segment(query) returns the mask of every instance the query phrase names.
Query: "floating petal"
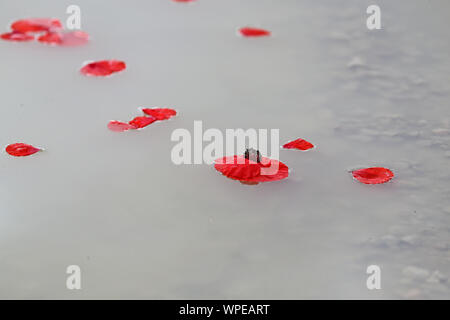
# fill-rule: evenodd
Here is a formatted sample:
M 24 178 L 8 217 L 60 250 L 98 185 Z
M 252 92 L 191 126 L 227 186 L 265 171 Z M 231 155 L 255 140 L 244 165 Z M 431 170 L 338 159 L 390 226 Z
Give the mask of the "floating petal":
M 80 72 L 85 75 L 92 76 L 107 76 L 113 73 L 118 72 L 124 70 L 126 66 L 125 62 L 117 60 L 101 60 L 103 61 L 92 62 L 87 64 L 81 68 Z
M 296 140 L 289 142 L 283 145 L 283 148 L 286 149 L 296 149 L 304 151 L 314 148 L 314 145 L 307 141 L 302 139 L 296 139 Z
M 385 183 L 389 181 L 394 177 L 394 173 L 390 170 L 386 168 L 380 167 L 373 167 L 369 168 L 360 169 L 352 171 L 353 177 L 360 182 L 366 184 L 380 184 Z
M 132 120 L 128 123 L 136 129 L 143 128 L 149 125 L 157 120 L 155 117 L 147 116 L 138 116 L 140 117 L 136 117 Z
M 112 131 L 119 132 L 136 129 L 136 127 L 127 123 L 114 120 L 113 120 L 108 123 L 108 129 Z
M 18 157 L 28 156 L 33 154 L 41 150 L 30 145 L 22 143 L 16 143 L 14 144 L 8 145 L 5 150 L 9 154 L 13 156 Z
M 34 36 L 19 32 L 13 31 L 14 32 L 5 33 L 1 34 L 0 37 L 1 39 L 9 41 L 13 41 L 22 42 L 34 40 Z
M 270 31 L 258 28 L 246 27 L 242 27 L 244 28 L 239 29 L 239 32 L 242 36 L 247 37 L 257 37 L 270 36 L 271 34 L 271 32 Z
M 59 30 L 62 29 L 62 24 L 58 19 L 48 18 L 33 18 L 29 19 L 24 19 L 16 21 L 11 25 L 11 29 L 18 32 L 25 33 L 29 33 L 49 31 Z
M 156 120 L 166 120 L 177 114 L 177 113 L 174 109 L 166 108 L 145 108 L 141 110 L 148 115 L 156 118 Z

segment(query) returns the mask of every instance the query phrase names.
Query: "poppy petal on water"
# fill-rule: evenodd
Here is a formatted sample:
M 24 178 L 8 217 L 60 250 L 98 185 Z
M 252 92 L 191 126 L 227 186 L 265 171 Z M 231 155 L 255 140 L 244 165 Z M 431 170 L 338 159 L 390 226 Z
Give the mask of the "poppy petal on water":
M 5 150 L 7 153 L 13 156 L 18 157 L 28 156 L 33 154 L 39 151 L 41 151 L 41 149 L 33 147 L 34 146 L 22 143 L 13 143 L 15 144 L 8 145 Z
M 143 108 L 142 111 L 145 114 L 156 118 L 156 120 L 165 120 L 169 119 L 177 114 L 176 110 L 168 108 Z
M 12 32 L 4 33 L 0 35 L 0 38 L 4 40 L 11 41 L 23 42 L 28 41 L 34 40 L 34 36 L 27 34 L 19 32 L 14 31 Z
M 258 28 L 246 27 L 244 27 L 239 29 L 239 32 L 242 36 L 247 37 L 257 37 L 270 36 L 271 34 L 271 32 L 267 30 Z
M 126 66 L 125 62 L 117 60 L 103 60 L 89 63 L 82 67 L 80 71 L 82 74 L 90 76 L 107 76 L 120 71 L 125 70 Z
M 11 26 L 12 30 L 23 33 L 29 33 L 49 31 L 62 29 L 62 24 L 58 19 L 50 18 L 32 18 L 28 19 L 23 19 L 13 22 Z
M 74 31 L 66 33 L 56 32 L 48 32 L 38 38 L 38 41 L 43 43 L 64 46 L 75 46 L 82 45 L 87 43 L 89 39 L 89 35 L 85 32 L 81 31 Z
M 137 128 L 136 127 L 127 123 L 114 120 L 113 120 L 108 123 L 108 129 L 115 132 L 121 132 L 129 130 L 133 130 Z
M 277 160 L 262 157 L 260 162 L 253 161 L 243 156 L 227 156 L 215 160 L 214 168 L 225 176 L 234 180 L 238 180 L 242 183 L 252 185 L 261 182 L 265 182 L 281 180 L 287 178 L 289 174 L 289 168 L 283 163 Z M 273 173 L 270 169 L 276 169 Z
M 138 116 L 140 117 L 136 117 L 132 120 L 128 123 L 136 129 L 144 128 L 157 120 L 156 118 L 149 116 Z
M 314 145 L 307 141 L 303 139 L 297 139 L 283 145 L 283 148 L 286 149 L 296 149 L 304 151 L 314 148 Z
M 243 156 L 230 156 L 216 159 L 215 164 L 215 168 L 224 175 L 232 179 L 245 181 L 252 178 L 259 176 L 261 173 L 261 168 L 258 163 L 244 158 Z
M 360 182 L 366 184 L 380 184 L 385 183 L 389 181 L 394 177 L 394 173 L 389 169 L 381 167 L 372 167 L 370 168 L 365 168 L 352 171 L 353 177 Z

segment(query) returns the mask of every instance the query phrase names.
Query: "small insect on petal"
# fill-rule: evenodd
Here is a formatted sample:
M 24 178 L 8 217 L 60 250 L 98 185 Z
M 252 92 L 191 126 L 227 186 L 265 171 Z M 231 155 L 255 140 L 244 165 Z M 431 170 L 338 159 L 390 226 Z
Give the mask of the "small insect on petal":
M 82 31 L 74 31 L 66 33 L 56 32 L 48 32 L 38 38 L 38 41 L 42 43 L 59 45 L 60 46 L 77 46 L 85 44 L 88 42 L 89 36 L 88 34 Z
M 128 123 L 136 129 L 144 128 L 157 120 L 156 118 L 149 116 L 138 116 L 140 117 L 136 117 L 132 120 Z
M 145 114 L 153 117 L 157 119 L 155 120 L 166 120 L 177 114 L 177 113 L 174 109 L 166 108 L 145 108 L 141 110 L 145 113 Z
M 85 75 L 92 76 L 107 76 L 113 73 L 118 72 L 124 70 L 126 66 L 125 62 L 117 60 L 101 60 L 103 61 L 92 62 L 87 64 L 81 68 L 80 72 Z
M 34 40 L 34 36 L 19 32 L 18 32 L 12 31 L 14 32 L 5 33 L 1 34 L 0 37 L 1 39 L 9 41 L 13 41 L 22 42 Z
M 360 182 L 366 184 L 380 184 L 385 183 L 389 181 L 394 177 L 394 173 L 390 170 L 386 168 L 380 167 L 373 167 L 369 168 L 360 169 L 352 171 L 353 177 Z
M 8 145 L 5 150 L 7 153 L 13 156 L 18 157 L 28 156 L 33 154 L 41 150 L 30 145 L 22 143 L 16 143 L 14 144 Z
M 271 34 L 271 32 L 270 31 L 258 28 L 246 27 L 242 27 L 244 28 L 239 29 L 239 32 L 242 36 L 247 37 L 257 37 L 270 36 Z
M 136 129 L 136 127 L 127 123 L 114 120 L 113 120 L 108 123 L 108 129 L 115 132 L 122 132 L 124 131 Z
M 314 148 L 314 145 L 307 141 L 302 139 L 296 139 L 296 140 L 289 142 L 283 145 L 283 148 L 286 149 L 296 149 L 304 151 Z
M 62 29 L 62 24 L 58 19 L 48 18 L 33 18 L 29 19 L 24 19 L 16 21 L 11 25 L 11 29 L 18 32 L 25 33 L 29 33 L 49 31 L 60 30 Z

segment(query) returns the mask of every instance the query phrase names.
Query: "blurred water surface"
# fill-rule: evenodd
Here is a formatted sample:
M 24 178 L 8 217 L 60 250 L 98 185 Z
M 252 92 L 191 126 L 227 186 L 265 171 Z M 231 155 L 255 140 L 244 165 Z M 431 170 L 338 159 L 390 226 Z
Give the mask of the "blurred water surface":
M 87 46 L 74 48 L 54 48 L 35 43 L 0 42 L 0 146 L 23 141 L 48 150 L 23 160 L 0 154 L 0 298 L 291 298 L 449 298 L 450 146 L 450 2 L 443 0 L 377 1 L 382 11 L 382 30 L 366 30 L 366 8 L 372 1 L 200 0 L 190 5 L 173 3 L 169 0 L 135 1 L 78 1 L 82 14 L 82 28 L 93 38 Z M 279 128 L 281 143 L 301 136 L 319 146 L 310 152 L 280 151 L 280 158 L 293 170 L 288 180 L 249 187 L 224 178 L 207 165 L 175 166 L 170 160 L 170 133 L 177 128 L 193 129 L 193 120 L 202 120 L 206 128 Z M 0 6 L 0 24 L 6 27 L 17 18 L 53 16 L 66 20 L 65 10 L 72 1 L 4 1 Z M 108 120 L 129 120 L 144 106 L 173 106 L 181 113 L 171 121 L 155 124 L 142 131 L 119 134 L 106 130 Z M 83 77 L 77 72 L 85 60 L 122 59 L 128 63 L 127 71 L 105 79 Z M 395 171 L 396 178 L 386 185 L 368 186 L 353 181 L 347 171 L 357 166 L 383 165 Z M 236 36 L 235 29 L 244 25 L 261 26 L 274 32 L 273 38 L 245 39 Z M 68 291 L 65 286 L 67 266 L 73 263 L 82 267 L 82 291 Z M 366 268 L 373 263 L 382 267 L 382 290 L 369 291 L 366 287 Z

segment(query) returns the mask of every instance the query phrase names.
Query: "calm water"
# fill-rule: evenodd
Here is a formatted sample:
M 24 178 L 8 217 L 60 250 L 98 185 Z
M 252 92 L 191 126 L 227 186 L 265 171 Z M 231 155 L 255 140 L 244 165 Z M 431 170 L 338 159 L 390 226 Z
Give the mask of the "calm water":
M 56 48 L 34 43 L 0 42 L 0 146 L 21 141 L 45 148 L 47 152 L 23 159 L 0 154 L 0 298 L 450 298 L 450 111 L 450 3 L 445 0 L 377 1 L 382 11 L 382 31 L 368 31 L 365 25 L 366 9 L 373 1 L 344 1 L 201 0 L 189 6 L 168 1 L 78 1 L 82 11 L 82 27 L 93 39 L 86 47 Z M 300 136 L 319 146 L 311 152 L 280 151 L 280 158 L 293 170 L 288 180 L 249 187 L 224 178 L 207 165 L 175 166 L 170 160 L 170 134 L 177 128 L 193 129 L 193 120 L 202 120 L 205 128 L 279 128 L 282 143 Z M 73 1 L 4 1 L 0 6 L 0 21 L 5 33 L 10 22 L 18 18 L 51 16 L 66 19 L 65 9 Z M 118 134 L 105 129 L 110 119 L 125 120 L 139 114 L 138 106 L 174 106 L 180 113 L 173 121 L 158 123 L 140 131 Z M 369 186 L 354 182 L 347 172 L 351 167 L 380 165 L 392 168 L 397 177 L 387 185 Z M 82 77 L 77 71 L 85 60 L 122 59 L 128 63 L 127 71 L 105 79 Z M 274 32 L 274 36 L 266 39 L 243 39 L 236 36 L 235 28 L 246 25 L 262 26 Z M 66 266 L 73 264 L 82 267 L 82 291 L 66 290 Z M 369 291 L 366 287 L 366 268 L 373 263 L 382 269 L 382 290 Z

